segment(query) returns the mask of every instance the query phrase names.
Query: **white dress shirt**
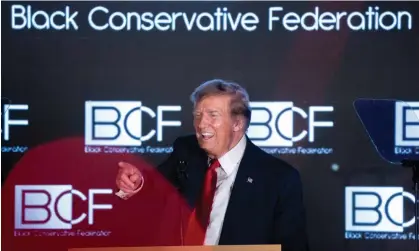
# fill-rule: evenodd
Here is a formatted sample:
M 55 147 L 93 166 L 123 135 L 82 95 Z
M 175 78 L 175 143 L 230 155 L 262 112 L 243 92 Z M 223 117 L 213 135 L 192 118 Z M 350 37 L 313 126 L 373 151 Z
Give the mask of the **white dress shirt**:
M 210 215 L 209 224 L 206 231 L 206 237 L 205 235 L 204 245 L 218 245 L 219 240 L 223 224 L 226 211 L 228 205 L 232 187 L 238 170 L 239 165 L 243 156 L 246 145 L 246 138 L 247 137 L 243 136 L 239 143 L 228 152 L 220 158 L 218 159 L 220 163 L 221 167 L 216 169 L 217 175 L 217 182 L 216 189 L 213 201 L 212 208 Z

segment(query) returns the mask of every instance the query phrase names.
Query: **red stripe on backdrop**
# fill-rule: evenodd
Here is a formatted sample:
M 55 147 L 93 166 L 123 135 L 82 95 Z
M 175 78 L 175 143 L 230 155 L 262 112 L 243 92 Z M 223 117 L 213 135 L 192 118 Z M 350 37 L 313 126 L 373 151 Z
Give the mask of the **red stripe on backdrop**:
M 279 87 L 279 91 L 281 98 L 298 97 L 298 102 L 317 103 L 324 99 L 326 89 L 331 83 L 332 78 L 339 66 L 345 46 L 349 36 L 349 30 L 344 22 L 341 21 L 341 27 L 339 31 L 305 31 L 299 32 L 296 36 L 295 41 L 290 49 L 281 72 L 282 73 L 278 80 Z M 318 6 L 320 13 L 326 11 L 334 12 L 341 11 L 351 11 L 356 10 L 360 11 L 364 4 L 363 2 L 321 2 L 317 4 L 313 3 L 309 3 L 310 11 L 314 10 L 314 6 Z M 284 94 L 283 90 L 283 86 L 289 86 L 293 88 L 288 88 Z
M 332 83 L 333 78 L 341 63 L 344 50 L 350 34 L 350 32 L 346 24 L 346 18 L 342 18 L 339 31 L 300 31 L 295 37 L 292 45 L 280 70 L 281 74 L 278 79 L 278 99 L 290 101 L 292 96 L 292 100 L 296 106 L 329 105 L 335 104 L 325 102 L 327 89 Z M 321 2 L 319 3 L 309 3 L 307 10 L 313 12 L 315 7 L 319 6 L 319 14 L 328 11 L 333 13 L 338 12 L 363 11 L 364 2 Z M 290 161 L 299 159 L 298 155 L 287 155 L 286 159 Z M 295 126 L 302 127 L 306 127 L 306 124 L 302 125 L 295 121 Z M 306 144 L 306 141 L 299 143 Z

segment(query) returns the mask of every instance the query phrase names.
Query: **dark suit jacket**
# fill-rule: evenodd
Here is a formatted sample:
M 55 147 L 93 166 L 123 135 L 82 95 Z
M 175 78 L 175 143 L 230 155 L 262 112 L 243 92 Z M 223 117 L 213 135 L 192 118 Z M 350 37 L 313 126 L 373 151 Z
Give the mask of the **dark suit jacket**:
M 284 251 L 304 251 L 308 250 L 306 231 L 305 212 L 302 195 L 302 185 L 298 171 L 285 162 L 268 154 L 247 139 L 247 145 L 233 186 L 220 237 L 219 245 L 273 244 L 281 244 Z M 209 159 L 206 154 L 199 146 L 195 135 L 177 138 L 174 143 L 173 151 L 169 158 L 158 167 L 161 173 L 174 185 L 179 188 L 192 209 L 199 197 Z M 248 178 L 252 178 L 252 182 L 248 182 Z

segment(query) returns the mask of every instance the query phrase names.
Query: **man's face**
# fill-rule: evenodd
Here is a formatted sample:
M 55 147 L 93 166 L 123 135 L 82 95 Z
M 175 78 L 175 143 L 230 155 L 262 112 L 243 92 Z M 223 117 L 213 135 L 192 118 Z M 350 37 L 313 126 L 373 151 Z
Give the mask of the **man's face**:
M 240 124 L 238 119 L 233 119 L 230 108 L 231 96 L 219 95 L 217 96 L 211 96 L 205 97 L 196 104 L 194 111 L 194 126 L 199 144 L 211 157 L 219 158 L 231 149 L 232 145 L 238 142 L 243 134 L 240 135 L 241 124 Z

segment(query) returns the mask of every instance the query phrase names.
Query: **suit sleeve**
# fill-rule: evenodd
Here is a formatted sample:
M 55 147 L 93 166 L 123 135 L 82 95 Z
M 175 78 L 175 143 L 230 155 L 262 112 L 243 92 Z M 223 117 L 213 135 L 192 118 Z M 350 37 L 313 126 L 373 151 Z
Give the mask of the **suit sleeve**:
M 277 202 L 275 209 L 274 224 L 275 224 L 274 229 L 275 243 L 281 243 L 283 251 L 308 251 L 308 238 L 306 232 L 306 223 L 305 208 L 303 202 L 303 196 L 301 179 L 298 171 L 293 168 L 280 189 L 280 197 Z

